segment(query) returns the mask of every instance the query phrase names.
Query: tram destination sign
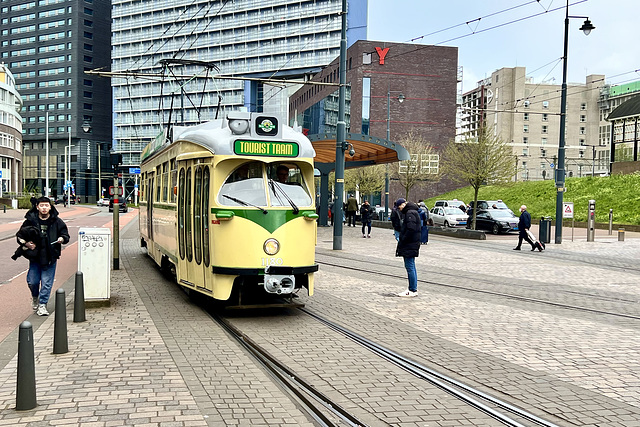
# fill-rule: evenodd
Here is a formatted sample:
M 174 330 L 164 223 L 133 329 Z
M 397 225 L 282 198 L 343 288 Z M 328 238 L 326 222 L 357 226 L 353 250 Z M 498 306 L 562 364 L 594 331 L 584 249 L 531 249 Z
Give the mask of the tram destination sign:
M 297 143 L 289 142 L 252 141 L 236 140 L 234 146 L 234 153 L 239 155 L 262 156 L 287 157 L 297 157 L 299 152 L 299 148 Z

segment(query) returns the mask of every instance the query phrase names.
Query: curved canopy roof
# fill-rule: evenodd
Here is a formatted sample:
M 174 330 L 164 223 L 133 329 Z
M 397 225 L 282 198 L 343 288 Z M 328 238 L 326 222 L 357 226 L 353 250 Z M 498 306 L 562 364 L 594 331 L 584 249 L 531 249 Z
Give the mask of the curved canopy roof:
M 636 96 L 623 103 L 616 108 L 611 112 L 607 118 L 608 121 L 629 117 L 633 117 L 640 116 L 640 96 Z
M 348 155 L 348 149 L 345 153 L 345 168 L 374 164 L 382 164 L 395 162 L 401 160 L 409 160 L 409 154 L 406 149 L 399 144 L 388 140 L 362 134 L 346 133 L 346 142 L 352 144 L 356 154 L 352 157 Z M 320 134 L 308 135 L 316 154 L 314 159 L 315 163 L 334 164 L 336 159 L 336 139 L 337 137 L 335 133 L 324 133 Z

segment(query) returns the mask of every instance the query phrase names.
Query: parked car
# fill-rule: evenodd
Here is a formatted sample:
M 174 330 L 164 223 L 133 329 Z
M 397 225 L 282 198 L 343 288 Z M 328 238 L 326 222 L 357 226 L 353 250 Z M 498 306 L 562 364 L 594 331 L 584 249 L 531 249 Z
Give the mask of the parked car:
M 122 212 L 128 212 L 128 207 L 125 199 L 121 197 L 118 201 L 119 205 L 119 211 Z M 109 212 L 113 212 L 113 202 L 114 204 L 113 198 L 109 198 Z
M 508 207 L 502 200 L 477 200 L 478 209 L 480 210 L 499 209 L 503 209 L 513 213 Z M 469 215 L 470 219 L 473 214 L 474 206 L 474 201 L 470 201 L 469 208 L 466 213 Z
M 467 215 L 458 208 L 456 207 L 448 207 L 436 206 L 430 210 L 430 221 L 435 225 L 447 227 L 452 227 L 465 226 L 467 223 Z
M 110 202 L 109 198 L 102 198 L 97 201 L 97 206 L 107 206 L 107 208 L 110 204 Z
M 512 231 L 518 230 L 518 224 L 519 218 L 517 217 L 507 209 L 488 209 L 478 211 L 476 218 L 476 230 L 486 230 L 490 231 L 494 234 L 505 233 Z M 471 227 L 472 218 L 469 217 L 467 228 Z
M 457 208 L 462 211 L 461 206 L 465 206 L 465 210 L 464 210 L 466 213 L 466 205 L 463 201 L 455 199 L 451 200 L 439 200 L 434 203 L 434 207 L 453 207 Z

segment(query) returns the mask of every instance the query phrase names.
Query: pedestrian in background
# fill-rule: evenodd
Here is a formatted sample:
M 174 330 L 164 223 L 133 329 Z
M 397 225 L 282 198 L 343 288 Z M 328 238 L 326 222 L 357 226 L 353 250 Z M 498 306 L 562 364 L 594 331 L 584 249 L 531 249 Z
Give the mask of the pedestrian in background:
M 32 250 L 37 250 L 36 255 L 29 261 L 29 268 L 26 279 L 32 298 L 32 307 L 39 316 L 48 316 L 47 306 L 54 281 L 57 261 L 61 254 L 61 245 L 69 242 L 70 238 L 67 227 L 63 220 L 59 218 L 57 209 L 51 205 L 50 199 L 46 197 L 32 199 L 33 207 L 25 215 L 25 221 L 20 228 L 35 227 L 40 231 L 39 242 L 28 241 L 25 246 Z
M 421 244 L 420 240 L 421 236 L 421 219 L 418 210 L 418 206 L 414 203 L 405 201 L 404 199 L 399 199 L 396 203 L 398 209 L 404 215 L 396 251 L 396 256 L 403 256 L 404 262 L 408 277 L 408 289 L 398 294 L 401 297 L 414 297 L 418 295 L 417 290 L 417 273 L 415 265 L 415 258 L 418 257 Z
M 534 244 L 529 237 L 527 232 L 531 226 L 531 217 L 527 210 L 526 205 L 521 205 L 520 210 L 521 214 L 519 218 L 518 229 L 519 236 L 518 239 L 518 243 L 514 250 L 521 250 L 522 241 L 524 240 L 528 242 L 532 247 L 531 251 L 534 251 L 536 248 Z
M 420 201 L 418 204 L 420 217 L 422 222 L 421 227 L 421 244 L 428 244 L 428 230 L 429 210 L 424 202 Z
M 348 226 L 356 227 L 356 213 L 358 210 L 358 205 L 357 201 L 353 195 L 350 195 L 347 201 L 346 212 L 347 218 L 347 222 Z
M 399 198 L 394 204 L 392 211 L 390 215 L 390 219 L 392 226 L 394 230 L 394 234 L 396 241 L 399 241 L 399 235 L 401 230 L 402 222 L 403 217 L 401 212 L 398 208 L 398 203 L 404 203 L 407 201 L 403 198 Z
M 370 238 L 371 230 L 371 226 L 372 208 L 367 200 L 365 200 L 360 208 L 360 212 L 362 224 L 362 230 L 363 238 Z M 365 227 L 367 227 L 367 232 L 365 237 Z

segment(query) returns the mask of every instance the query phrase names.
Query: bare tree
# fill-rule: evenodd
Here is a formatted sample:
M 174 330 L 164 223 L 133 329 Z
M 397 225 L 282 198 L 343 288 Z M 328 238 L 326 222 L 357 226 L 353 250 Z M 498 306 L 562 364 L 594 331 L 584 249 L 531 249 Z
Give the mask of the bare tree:
M 512 148 L 506 143 L 495 135 L 492 128 L 484 127 L 480 129 L 477 137 L 469 138 L 459 143 L 451 141 L 443 153 L 442 172 L 457 182 L 468 184 L 474 189 L 474 204 L 472 223 L 472 228 L 475 229 L 478 197 L 479 188 L 484 185 L 497 184 L 507 182 L 513 177 L 513 155 Z
M 392 176 L 398 179 L 405 191 L 405 198 L 408 199 L 411 188 L 415 186 L 418 182 L 427 181 L 437 181 L 439 178 L 439 155 L 435 153 L 433 147 L 425 140 L 423 136 L 413 131 L 411 131 L 402 136 L 399 142 L 410 153 L 410 159 L 392 164 Z

